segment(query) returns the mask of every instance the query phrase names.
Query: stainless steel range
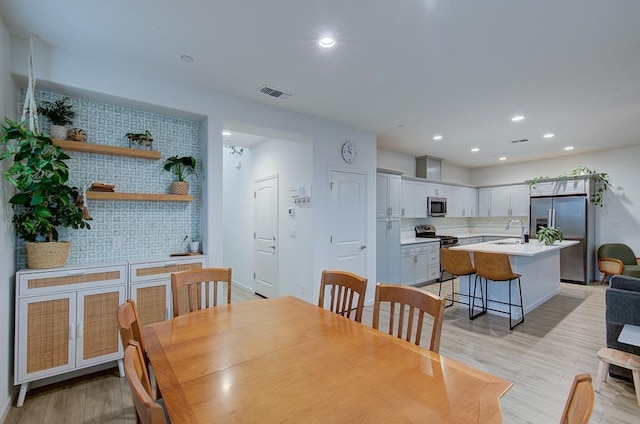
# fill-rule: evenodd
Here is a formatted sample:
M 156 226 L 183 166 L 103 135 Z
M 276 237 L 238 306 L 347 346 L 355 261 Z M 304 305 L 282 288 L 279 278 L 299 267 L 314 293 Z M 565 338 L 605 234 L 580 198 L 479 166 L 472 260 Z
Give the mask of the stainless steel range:
M 437 235 L 436 232 L 435 226 L 431 225 L 417 225 L 415 229 L 416 238 L 440 238 L 440 246 L 446 248 L 458 245 L 458 237 L 452 236 L 441 235 Z

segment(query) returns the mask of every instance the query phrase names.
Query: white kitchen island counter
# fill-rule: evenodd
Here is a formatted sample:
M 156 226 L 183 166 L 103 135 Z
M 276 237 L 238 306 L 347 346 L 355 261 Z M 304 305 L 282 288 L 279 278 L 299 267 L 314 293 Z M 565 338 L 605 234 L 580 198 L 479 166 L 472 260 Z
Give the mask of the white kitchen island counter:
M 479 251 L 493 253 L 503 253 L 508 255 L 513 272 L 521 274 L 521 280 L 523 304 L 525 314 L 556 295 L 560 290 L 560 250 L 579 243 L 575 241 L 567 241 L 557 242 L 550 246 L 542 245 L 536 240 L 523 244 L 515 243 L 520 240 L 508 239 L 503 240 L 480 243 L 451 247 L 450 249 L 470 251 L 473 261 L 473 252 Z M 499 282 L 489 281 L 485 295 L 490 299 L 507 303 L 509 294 L 507 282 Z M 469 277 L 462 277 L 460 283 L 460 293 L 464 301 L 468 301 Z M 489 301 L 487 306 L 500 312 L 508 314 L 508 305 Z M 513 307 L 512 312 L 514 319 L 520 319 L 520 308 Z M 518 304 L 517 288 L 512 293 L 512 303 Z M 470 286 L 472 290 L 475 276 L 473 274 Z M 476 299 L 476 307 L 480 307 L 479 299 Z

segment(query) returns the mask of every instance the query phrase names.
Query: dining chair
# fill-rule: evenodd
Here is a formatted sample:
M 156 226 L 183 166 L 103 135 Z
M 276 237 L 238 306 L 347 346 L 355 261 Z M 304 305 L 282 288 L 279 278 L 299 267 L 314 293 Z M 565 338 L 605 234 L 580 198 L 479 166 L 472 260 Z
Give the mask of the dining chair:
M 354 320 L 357 322 L 361 322 L 368 279 L 359 276 L 350 272 L 342 271 L 323 270 L 322 273 L 318 305 L 319 307 L 324 308 L 326 287 L 330 287 L 331 293 L 329 309 L 330 311 L 351 319 L 352 310 L 356 310 Z
M 594 389 L 592 385 L 592 379 L 589 374 L 584 373 L 575 376 L 560 422 L 560 424 L 588 424 L 594 405 Z
M 469 288 L 469 294 L 470 292 L 470 287 L 471 275 L 474 275 L 476 271 L 471 261 L 470 254 L 468 251 L 456 250 L 445 248 L 440 248 L 441 277 L 439 281 L 439 286 L 438 295 L 441 296 L 442 284 L 444 281 L 444 272 L 451 274 L 451 302 L 444 307 L 450 307 L 456 302 L 465 304 L 469 304 L 455 299 L 456 291 L 455 293 L 454 281 L 456 277 L 468 276 Z
M 124 354 L 124 368 L 125 372 L 132 396 L 133 403 L 136 415 L 136 422 L 144 424 L 165 424 L 170 422 L 168 415 L 161 402 L 154 402 L 151 396 L 151 386 L 141 347 L 136 341 L 130 340 Z
M 218 305 L 218 283 L 226 283 L 227 288 L 226 295 L 226 304 L 231 303 L 231 292 L 232 268 L 205 268 L 174 273 L 171 276 L 173 308 L 173 316 L 176 317 L 187 312 L 191 312 L 205 308 L 213 307 Z
M 129 298 L 127 301 L 118 306 L 116 317 L 119 327 L 119 333 L 123 348 L 127 347 L 131 339 L 135 341 L 142 347 L 143 352 L 147 352 L 144 343 L 135 301 Z
M 385 284 L 377 283 L 376 288 L 373 317 L 373 329 L 379 329 L 380 319 L 380 302 L 390 302 L 389 323 L 388 334 L 394 335 L 396 304 L 399 304 L 399 316 L 396 333 L 397 337 L 410 342 L 413 333 L 414 317 L 418 313 L 415 335 L 415 345 L 420 345 L 425 312 L 433 317 L 430 346 L 429 350 L 438 353 L 439 349 L 446 301 L 444 297 L 437 296 L 421 289 L 410 286 L 395 284 Z M 404 331 L 405 312 L 408 306 L 406 334 Z

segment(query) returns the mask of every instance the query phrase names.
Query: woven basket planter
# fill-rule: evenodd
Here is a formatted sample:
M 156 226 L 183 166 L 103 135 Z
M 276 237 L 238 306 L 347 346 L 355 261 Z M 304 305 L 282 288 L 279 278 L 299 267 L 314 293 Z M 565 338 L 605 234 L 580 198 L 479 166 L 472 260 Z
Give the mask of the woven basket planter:
M 43 269 L 61 267 L 65 266 L 67 261 L 71 245 L 71 241 L 67 241 L 63 242 L 42 242 L 36 243 L 27 241 L 26 246 L 28 267 L 32 269 Z
M 188 191 L 188 182 L 184 181 L 174 181 L 173 183 L 172 181 L 170 188 L 170 192 L 171 194 L 182 195 L 186 195 Z

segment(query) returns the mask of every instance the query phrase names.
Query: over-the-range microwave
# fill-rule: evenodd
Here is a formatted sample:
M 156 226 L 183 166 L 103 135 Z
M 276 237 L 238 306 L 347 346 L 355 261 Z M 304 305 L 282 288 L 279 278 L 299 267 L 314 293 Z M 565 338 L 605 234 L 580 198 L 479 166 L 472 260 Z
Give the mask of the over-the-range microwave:
M 435 217 L 442 217 L 446 216 L 447 208 L 447 199 L 440 197 L 427 197 L 427 212 L 428 216 Z

